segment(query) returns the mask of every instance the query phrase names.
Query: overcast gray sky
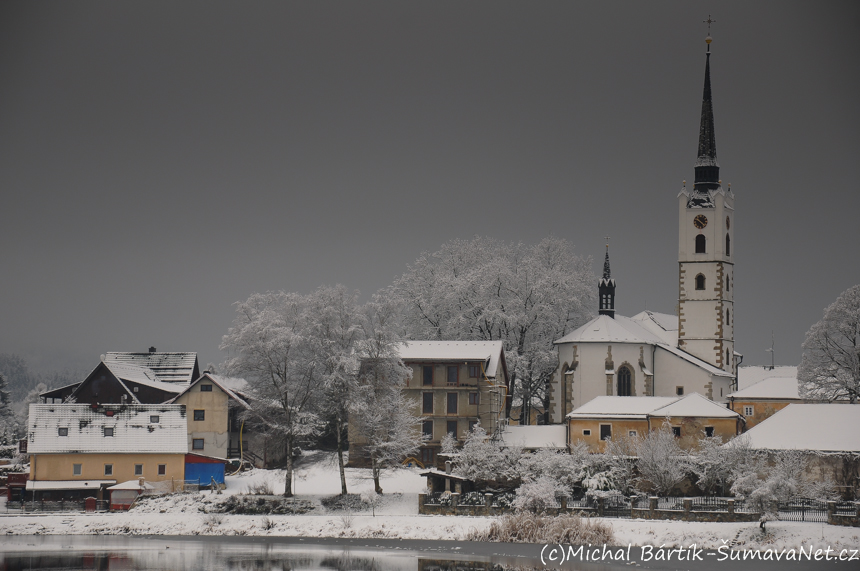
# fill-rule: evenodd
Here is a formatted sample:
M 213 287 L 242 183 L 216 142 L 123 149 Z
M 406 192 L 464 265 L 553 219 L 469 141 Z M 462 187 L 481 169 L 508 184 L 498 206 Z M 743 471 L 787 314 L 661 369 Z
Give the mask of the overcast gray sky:
M 309 291 L 319 285 L 342 283 L 368 296 L 389 283 L 421 254 L 452 238 L 485 235 L 511 241 L 536 242 L 550 234 L 569 240 L 600 269 L 605 234 L 609 234 L 619 313 L 631 315 L 646 308 L 673 314 L 677 299 L 677 195 L 683 179 L 692 180 L 696 154 L 708 13 L 714 18 L 711 68 L 720 174 L 736 194 L 735 262 L 736 346 L 748 364 L 768 364 L 772 329 L 778 364 L 798 364 L 804 334 L 842 290 L 860 282 L 858 160 L 860 143 L 858 2 L 211 2 L 50 2 L 5 0 L 0 9 L 0 352 L 22 353 L 36 367 L 92 368 L 105 351 L 197 350 L 202 365 L 223 360 L 217 346 L 233 319 L 233 302 L 265 290 Z

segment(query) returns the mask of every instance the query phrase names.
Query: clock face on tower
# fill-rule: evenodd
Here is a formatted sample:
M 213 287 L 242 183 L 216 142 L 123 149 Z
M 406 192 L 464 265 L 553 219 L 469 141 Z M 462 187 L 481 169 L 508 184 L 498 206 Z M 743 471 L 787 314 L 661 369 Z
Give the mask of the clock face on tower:
M 706 216 L 700 214 L 695 217 L 693 222 L 695 227 L 699 229 L 703 229 L 707 224 L 708 220 Z

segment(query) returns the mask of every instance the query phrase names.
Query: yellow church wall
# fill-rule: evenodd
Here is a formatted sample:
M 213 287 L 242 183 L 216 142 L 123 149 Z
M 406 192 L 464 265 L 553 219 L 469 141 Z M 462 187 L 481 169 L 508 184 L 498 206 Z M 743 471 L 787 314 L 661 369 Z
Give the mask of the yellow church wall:
M 762 422 L 777 412 L 788 406 L 792 402 L 786 401 L 735 400 L 731 402 L 731 409 L 744 417 L 746 421 L 745 430 L 748 430 L 754 426 Z M 744 407 L 753 406 L 753 414 L 749 416 L 744 415 Z
M 31 466 L 30 479 L 47 481 L 56 480 L 99 480 L 112 479 L 119 483 L 144 477 L 147 481 L 184 480 L 185 454 L 108 454 L 39 454 L 30 456 Z M 142 475 L 136 475 L 134 469 L 136 464 L 140 464 L 144 467 Z M 81 464 L 81 475 L 74 475 L 74 464 Z M 105 465 L 112 465 L 112 474 L 105 475 Z M 158 465 L 165 465 L 164 475 L 158 473 Z

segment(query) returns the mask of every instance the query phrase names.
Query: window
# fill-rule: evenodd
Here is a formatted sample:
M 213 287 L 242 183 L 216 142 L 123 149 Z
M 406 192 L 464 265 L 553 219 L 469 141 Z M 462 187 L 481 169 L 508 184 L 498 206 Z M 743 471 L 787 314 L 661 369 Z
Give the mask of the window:
M 139 387 L 138 386 L 134 386 L 133 388 L 133 392 L 136 393 L 140 392 L 139 391 Z
M 82 475 L 82 464 L 78 463 L 79 464 L 73 464 L 73 474 L 74 476 L 78 476 Z
M 618 371 L 617 392 L 618 396 L 631 396 L 632 392 L 631 387 L 632 386 L 631 379 L 632 375 L 630 369 L 623 365 Z
M 677 386 L 676 389 L 676 395 L 679 396 L 680 396 L 684 395 L 684 387 L 682 386 Z
M 473 432 L 475 428 L 478 423 L 478 421 L 475 421 L 473 420 L 468 422 L 468 429 L 469 433 Z
M 725 245 L 726 243 L 725 251 L 726 249 L 725 254 L 728 258 L 730 255 L 730 237 L 728 233 L 726 236 L 726 240 Z
M 681 428 L 679 427 L 672 427 L 672 430 L 673 434 L 676 438 L 680 438 L 681 436 Z
M 432 386 L 433 382 L 433 366 L 422 366 L 422 382 L 424 386 Z
M 166 465 L 164 464 L 159 464 L 158 467 L 157 471 L 158 475 L 166 475 Z
M 458 426 L 458 421 L 447 421 L 446 433 L 454 436 L 454 438 L 457 438 Z
M 204 421 L 205 419 L 205 410 L 194 410 L 193 415 L 193 420 L 196 421 Z
M 637 435 L 637 431 L 635 430 L 629 430 L 628 432 L 628 436 L 631 437 L 636 437 Z
M 151 415 L 150 418 L 150 423 L 158 424 L 160 421 L 160 416 L 158 415 Z
M 729 311 L 730 310 L 726 309 L 726 324 L 727 326 L 730 325 L 730 316 Z
M 730 280 L 728 274 L 726 277 L 726 291 L 729 291 L 730 289 Z
M 137 476 L 142 476 L 143 474 L 143 465 L 141 464 L 135 464 L 134 467 L 134 475 Z
M 450 386 L 454 386 L 458 385 L 458 378 L 459 366 L 447 366 L 447 384 Z
M 196 439 L 192 439 L 192 449 L 195 450 L 203 450 L 204 448 L 204 439 L 200 438 L 194 438 Z
M 611 439 L 611 425 L 606 425 L 602 424 L 600 427 L 600 440 L 607 440 Z
M 754 407 L 752 406 L 744 406 L 743 408 L 744 412 L 744 416 L 753 416 L 754 414 Z
M 583 435 L 586 436 L 590 436 L 591 434 L 591 430 L 589 429 L 583 429 L 582 432 Z
M 458 393 L 447 393 L 447 414 L 457 414 L 458 402 Z
M 705 436 L 708 437 L 713 437 L 714 435 L 714 427 L 710 426 L 706 426 L 705 429 Z
M 58 428 L 58 435 L 61 436 L 68 436 L 68 428 L 66 427 L 60 427 L 62 428 Z
M 478 365 L 469 365 L 469 377 L 472 378 L 478 378 L 480 375 L 480 366 Z
M 433 420 L 429 420 L 422 423 L 422 431 L 425 436 L 432 440 L 433 436 Z
M 704 290 L 706 286 L 705 277 L 703 274 L 698 274 L 695 278 L 695 289 L 698 290 Z
M 706 239 L 704 235 L 700 234 L 695 237 L 695 253 L 706 253 Z
M 435 452 L 433 448 L 421 448 L 421 459 L 422 463 L 426 466 L 432 465 L 435 461 Z
M 212 392 L 212 385 L 210 384 L 201 384 L 200 388 L 200 392 Z
M 104 427 L 103 432 L 104 436 L 107 437 L 113 437 L 114 435 L 114 428 L 112 427 Z
M 479 393 L 477 392 L 470 392 L 469 395 L 469 404 L 472 405 L 478 405 L 479 403 Z
M 113 474 L 113 465 L 111 464 L 105 464 L 104 467 L 104 475 L 107 476 L 112 476 Z
M 423 392 L 422 414 L 433 414 L 433 392 Z

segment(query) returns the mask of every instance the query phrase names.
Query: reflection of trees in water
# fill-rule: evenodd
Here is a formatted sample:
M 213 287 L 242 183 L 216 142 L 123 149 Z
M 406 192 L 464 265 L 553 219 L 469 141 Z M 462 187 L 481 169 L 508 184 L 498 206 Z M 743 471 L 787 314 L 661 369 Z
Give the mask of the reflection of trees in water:
M 381 566 L 376 558 L 360 557 L 353 556 L 348 552 L 343 552 L 337 557 L 329 557 L 325 558 L 320 562 L 320 566 L 324 568 L 332 569 L 336 571 L 381 571 Z
M 434 559 L 418 559 L 418 571 L 509 571 L 509 568 L 491 562 L 450 560 Z

